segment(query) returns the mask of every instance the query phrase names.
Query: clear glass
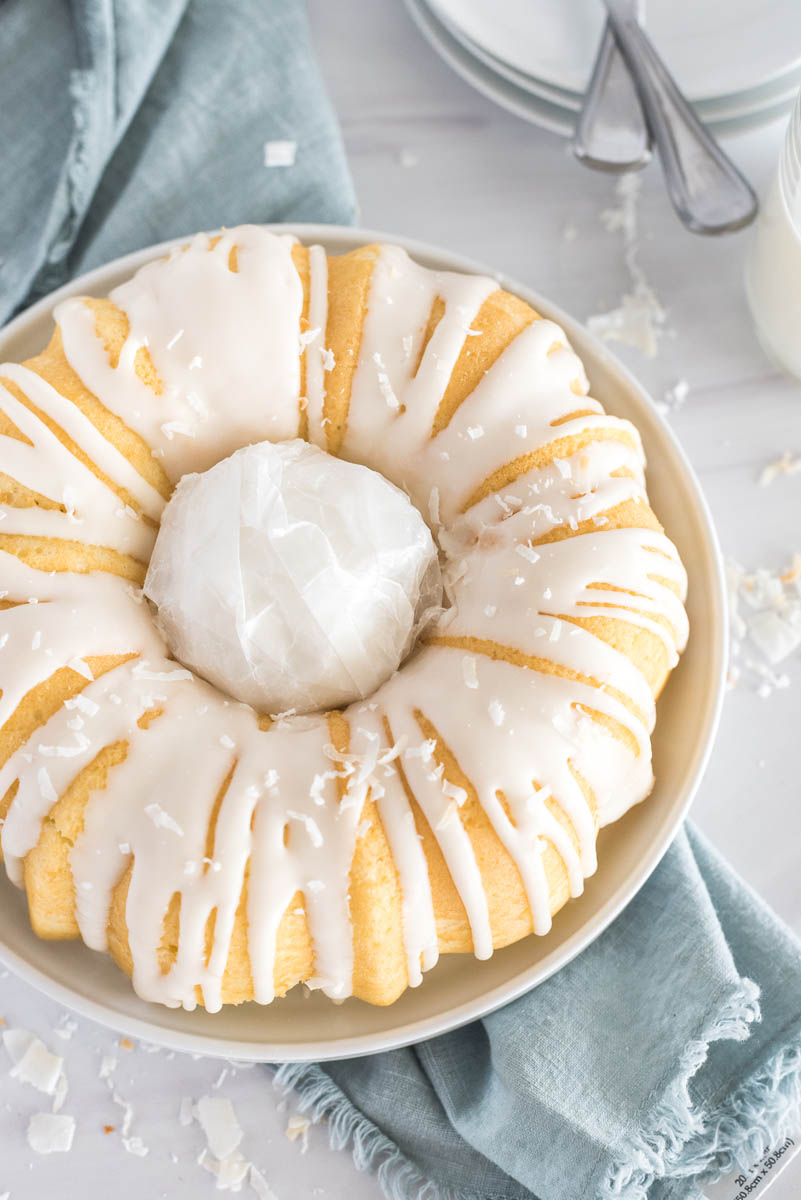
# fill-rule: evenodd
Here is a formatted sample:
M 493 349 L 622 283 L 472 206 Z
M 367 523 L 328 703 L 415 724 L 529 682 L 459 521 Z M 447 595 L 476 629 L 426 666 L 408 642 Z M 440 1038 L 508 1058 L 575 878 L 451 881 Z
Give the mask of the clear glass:
M 746 271 L 746 284 L 749 302 L 759 338 L 768 354 L 776 363 L 801 382 L 801 93 L 799 93 L 791 117 L 778 167 L 769 192 L 758 217 Z

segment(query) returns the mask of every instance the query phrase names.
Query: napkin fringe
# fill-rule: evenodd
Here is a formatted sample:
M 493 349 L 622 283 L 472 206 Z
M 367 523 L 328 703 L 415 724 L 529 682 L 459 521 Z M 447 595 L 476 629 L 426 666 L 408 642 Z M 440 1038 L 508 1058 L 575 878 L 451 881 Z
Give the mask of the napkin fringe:
M 308 1114 L 315 1124 L 326 1117 L 329 1128 L 329 1142 L 332 1149 L 341 1150 L 350 1147 L 355 1167 L 375 1174 L 388 1200 L 503 1200 L 503 1197 L 479 1197 L 477 1193 L 437 1185 L 421 1172 L 380 1129 L 352 1104 L 337 1085 L 315 1064 L 283 1064 L 276 1069 L 274 1085 L 283 1091 L 293 1090 L 298 1094 L 300 1111 Z
M 647 1125 L 637 1137 L 629 1140 L 601 1186 L 598 1200 L 646 1200 L 649 1189 L 657 1178 L 698 1175 L 716 1169 L 717 1159 L 732 1163 L 742 1150 L 744 1139 L 763 1126 L 768 1142 L 780 1132 L 779 1121 L 771 1121 L 759 1111 L 771 1089 L 768 1079 L 745 1084 L 749 1099 L 739 1098 L 740 1109 L 723 1110 L 715 1126 L 708 1126 L 705 1111 L 694 1107 L 689 1090 L 690 1081 L 706 1060 L 711 1043 L 721 1040 L 745 1041 L 749 1036 L 751 1024 L 760 1019 L 759 988 L 751 980 L 743 979 L 742 985 L 722 1007 L 705 1038 L 690 1042 L 683 1052 L 677 1074 L 654 1109 Z M 734 1104 L 738 1093 L 729 1102 Z
M 714 1182 L 738 1166 L 745 1167 L 757 1161 L 770 1150 L 779 1146 L 791 1135 L 797 1135 L 801 1116 L 801 1028 L 789 1044 L 778 1051 L 759 1072 L 743 1083 L 724 1103 L 715 1125 L 705 1132 L 702 1145 L 688 1160 L 688 1167 L 706 1183 Z

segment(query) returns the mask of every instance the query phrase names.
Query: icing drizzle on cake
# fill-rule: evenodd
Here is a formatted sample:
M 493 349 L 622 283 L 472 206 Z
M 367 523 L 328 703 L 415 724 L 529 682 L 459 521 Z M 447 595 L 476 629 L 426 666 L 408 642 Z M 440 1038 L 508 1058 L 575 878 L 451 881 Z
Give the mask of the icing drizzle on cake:
M 409 985 L 416 986 L 438 957 L 437 917 L 417 813 L 424 815 L 465 909 L 477 957 L 493 953 L 490 909 L 469 827 L 483 813 L 521 875 L 537 933 L 550 929 L 551 900 L 543 856 L 549 846 L 563 862 L 572 896 L 594 870 L 596 830 L 648 794 L 652 783 L 650 741 L 655 715 L 652 687 L 634 661 L 599 635 L 603 621 L 654 635 L 672 668 L 686 640 L 685 574 L 672 543 L 651 524 L 617 529 L 606 514 L 629 502 L 646 504 L 640 438 L 631 423 L 604 414 L 559 326 L 538 318 L 521 330 L 459 404 L 448 399 L 450 381 L 486 300 L 498 289 L 493 280 L 423 269 L 396 247 L 381 246 L 374 263 L 343 430 L 327 417 L 326 390 L 336 366 L 326 345 L 328 264 L 320 247 L 309 250 L 308 316 L 289 238 L 246 226 L 214 240 L 204 235 L 146 267 L 109 297 L 128 323 L 116 362 L 97 333 L 95 311 L 80 298 L 61 302 L 55 314 L 68 364 L 85 388 L 149 446 L 171 481 L 209 466 L 249 441 L 292 439 L 306 422 L 308 440 L 391 479 L 435 525 L 452 606 L 423 647 L 371 697 L 336 714 L 269 720 L 228 699 L 170 659 L 138 590 L 165 499 L 82 411 L 28 366 L 0 367 L 0 407 L 13 427 L 0 438 L 0 470 L 35 495 L 26 507 L 3 506 L 0 540 L 5 610 L 0 615 L 0 726 L 56 672 L 69 667 L 69 695 L 25 741 L 11 738 L 0 774 L 0 796 L 12 794 L 1 836 L 10 878 L 23 885 L 26 859 L 56 805 L 73 815 L 69 851 L 79 931 L 89 947 L 107 949 L 111 907 L 122 891 L 134 985 L 141 996 L 170 1005 L 221 1007 L 225 967 L 240 905 L 246 908 L 249 963 L 257 1002 L 273 999 L 276 950 L 290 904 L 307 923 L 314 950 L 313 986 L 340 1000 L 353 992 L 350 870 L 368 803 L 374 803 L 399 876 Z M 57 570 L 36 551 L 48 538 L 92 548 L 97 558 L 89 572 Z M 164 960 L 164 917 L 177 904 L 180 936 L 172 958 Z M 73 808 L 82 780 L 91 785 L 84 809 Z

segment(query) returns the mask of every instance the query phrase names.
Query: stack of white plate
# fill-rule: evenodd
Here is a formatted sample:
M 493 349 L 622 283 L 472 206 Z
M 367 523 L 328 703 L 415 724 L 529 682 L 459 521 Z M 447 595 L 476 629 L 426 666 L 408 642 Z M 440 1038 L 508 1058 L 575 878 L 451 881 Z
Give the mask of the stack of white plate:
M 409 10 L 426 38 L 452 68 L 481 92 L 518 115 L 565 137 L 572 133 L 602 31 L 604 16 L 601 0 L 405 0 Z M 716 134 L 736 133 L 763 125 L 787 113 L 801 84 L 801 0 L 647 0 L 647 24 L 649 34 L 697 112 Z

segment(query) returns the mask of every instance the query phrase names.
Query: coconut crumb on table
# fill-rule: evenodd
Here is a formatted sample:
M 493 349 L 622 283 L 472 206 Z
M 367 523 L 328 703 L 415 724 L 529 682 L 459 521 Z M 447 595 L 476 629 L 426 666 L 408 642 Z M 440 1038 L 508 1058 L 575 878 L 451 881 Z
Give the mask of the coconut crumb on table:
M 259 1170 L 251 1163 L 248 1178 L 249 1184 L 260 1200 L 277 1200 L 276 1196 Z
M 769 485 L 777 478 L 782 475 L 793 475 L 801 471 L 801 455 L 793 456 L 789 451 L 785 451 L 780 457 L 770 462 L 761 471 L 758 479 L 760 486 L 765 487 Z
M 28 1123 L 27 1138 L 29 1146 L 35 1153 L 42 1154 L 61 1153 L 71 1151 L 76 1125 L 73 1117 L 41 1112 L 33 1115 Z
M 666 332 L 668 314 L 652 288 L 639 261 L 639 232 L 638 203 L 642 185 L 642 177 L 633 173 L 621 175 L 615 189 L 619 205 L 601 211 L 601 221 L 608 234 L 621 233 L 624 245 L 624 260 L 630 278 L 631 290 L 623 294 L 619 306 L 590 316 L 586 322 L 589 330 L 605 340 L 615 340 L 639 349 L 647 358 L 656 357 L 660 340 Z
M 288 1120 L 285 1132 L 285 1136 L 291 1141 L 295 1141 L 300 1140 L 301 1153 L 306 1153 L 309 1145 L 309 1132 L 312 1122 L 307 1116 L 299 1113 L 294 1113 Z
M 726 577 L 728 592 L 730 623 L 730 648 L 728 685 L 732 689 L 744 682 L 765 699 L 775 690 L 790 686 L 790 675 L 776 669 L 801 646 L 801 553 L 796 553 L 783 569 L 775 572 L 761 566 L 750 572 L 734 560 L 726 561 Z
M 686 401 L 690 390 L 688 380 L 681 378 L 664 390 L 662 401 L 655 401 L 655 408 L 663 415 L 668 415 L 680 409 Z
M 196 1120 L 204 1133 L 206 1144 L 196 1157 L 197 1164 L 214 1176 L 216 1190 L 239 1192 L 246 1181 L 260 1200 L 278 1200 L 260 1170 L 247 1159 L 239 1148 L 244 1136 L 231 1101 L 226 1097 L 205 1095 L 195 1104 L 187 1096 L 182 1099 L 178 1116 L 180 1126 L 189 1126 Z

